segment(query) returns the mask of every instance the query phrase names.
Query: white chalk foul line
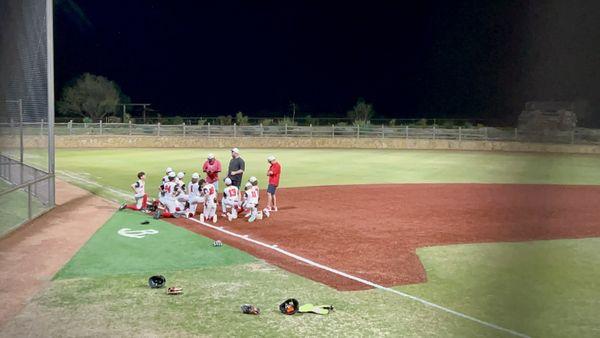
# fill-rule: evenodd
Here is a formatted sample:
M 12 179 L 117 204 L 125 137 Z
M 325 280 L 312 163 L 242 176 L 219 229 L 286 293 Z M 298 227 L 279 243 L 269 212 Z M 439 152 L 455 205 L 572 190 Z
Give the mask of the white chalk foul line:
M 428 301 L 424 299 L 387 287 L 378 284 L 349 274 L 321 264 L 290 252 L 280 248 L 276 245 L 270 245 L 265 243 L 231 231 L 198 220 L 190 217 L 190 220 L 212 229 L 225 233 L 229 235 L 255 244 L 280 253 L 287 256 L 295 259 L 312 266 L 369 286 L 374 288 L 393 293 L 412 300 L 454 315 L 480 324 L 484 326 L 508 333 L 518 337 L 531 338 L 528 335 L 491 323 L 445 307 Z

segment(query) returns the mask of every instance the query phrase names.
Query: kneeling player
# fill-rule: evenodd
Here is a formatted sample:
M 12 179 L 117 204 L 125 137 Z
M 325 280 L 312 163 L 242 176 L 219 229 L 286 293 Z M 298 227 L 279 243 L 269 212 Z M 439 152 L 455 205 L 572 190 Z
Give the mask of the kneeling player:
M 119 209 L 119 210 L 128 209 L 146 211 L 146 206 L 148 197 L 145 191 L 145 173 L 140 171 L 137 175 L 138 180 L 130 186 L 134 193 L 134 198 L 137 203 L 130 205 L 123 203 Z
M 251 183 L 249 181 L 245 186 L 244 198 L 243 207 L 249 213 L 249 217 L 248 221 L 251 222 L 255 221 L 258 215 L 258 209 L 257 211 L 258 203 L 258 193 Z
M 205 183 L 204 179 L 200 179 L 199 173 L 193 173 L 191 181 L 187 187 L 187 196 L 188 208 L 187 212 L 189 217 L 194 217 L 198 204 L 204 202 L 204 199 L 201 188 Z
M 228 220 L 230 221 L 237 218 L 237 209 L 239 205 L 239 191 L 237 187 L 233 185 L 230 178 L 225 178 L 224 182 L 226 186 L 223 192 L 223 197 L 221 201 L 222 211 L 222 216 L 227 216 Z M 230 208 L 230 212 L 226 211 Z
M 160 196 L 159 200 L 161 204 L 165 207 L 164 211 L 157 210 L 154 216 L 157 219 L 161 217 L 161 216 L 166 218 L 170 217 L 174 217 L 187 216 L 182 205 L 177 201 L 177 197 L 180 193 L 177 182 L 175 181 L 176 175 L 174 172 L 170 172 L 168 176 L 168 182 L 162 184 L 160 188 Z
M 204 207 L 203 212 L 200 216 L 200 221 L 203 222 L 206 220 L 212 220 L 213 224 L 217 222 L 217 217 L 216 213 L 217 207 L 217 193 L 215 188 L 212 184 L 204 183 L 202 187 L 202 191 L 204 196 Z

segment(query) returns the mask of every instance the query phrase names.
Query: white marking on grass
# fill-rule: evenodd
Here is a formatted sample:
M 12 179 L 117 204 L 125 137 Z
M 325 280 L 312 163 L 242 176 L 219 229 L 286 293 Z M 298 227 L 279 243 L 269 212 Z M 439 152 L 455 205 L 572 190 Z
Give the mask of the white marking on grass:
M 258 245 L 275 251 L 317 268 L 321 269 L 372 287 L 381 290 L 393 293 L 423 304 L 451 314 L 480 324 L 484 326 L 508 333 L 519 337 L 530 338 L 530 336 L 471 316 L 431 302 L 421 298 L 363 279 L 324 265 L 306 258 L 277 247 L 277 245 L 270 245 L 254 239 L 248 238 L 247 235 L 242 235 L 198 220 L 190 217 L 190 220 L 210 228 Z
M 65 176 L 69 178 L 80 182 L 89 185 L 103 189 L 108 191 L 119 196 L 126 198 L 131 198 L 132 194 L 126 194 L 125 192 L 118 190 L 102 185 L 98 183 L 82 177 L 79 175 L 71 172 L 65 171 L 58 171 L 58 172 L 61 176 Z

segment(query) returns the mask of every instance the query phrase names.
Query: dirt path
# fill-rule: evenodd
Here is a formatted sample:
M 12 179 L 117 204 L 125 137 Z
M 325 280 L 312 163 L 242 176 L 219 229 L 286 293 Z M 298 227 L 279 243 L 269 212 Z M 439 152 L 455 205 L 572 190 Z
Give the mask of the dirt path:
M 343 186 L 282 189 L 278 193 L 283 208 L 271 218 L 255 223 L 220 220 L 217 224 L 227 229 L 282 248 L 328 266 L 386 286 L 425 282 L 426 274 L 415 250 L 420 247 L 453 244 L 569 238 L 600 237 L 600 187 L 592 186 L 469 184 L 407 184 L 400 185 Z M 173 223 L 239 248 L 280 267 L 342 290 L 364 290 L 365 286 L 312 267 L 272 251 L 203 227 L 190 221 L 179 219 Z
M 53 276 L 79 249 L 93 234 L 116 210 L 116 204 L 109 202 L 73 185 L 57 180 L 56 189 L 57 207 L 49 212 L 23 226 L 0 240 L 0 265 L 2 272 L 0 276 L 0 327 L 20 312 L 32 296 L 48 285 Z

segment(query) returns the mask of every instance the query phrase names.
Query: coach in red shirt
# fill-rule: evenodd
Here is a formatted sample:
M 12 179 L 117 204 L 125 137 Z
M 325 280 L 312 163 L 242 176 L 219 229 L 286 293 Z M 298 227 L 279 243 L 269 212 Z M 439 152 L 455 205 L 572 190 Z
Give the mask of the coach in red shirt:
M 222 170 L 220 161 L 216 160 L 215 156 L 212 154 L 208 154 L 207 159 L 203 165 L 203 171 L 206 175 L 205 182 L 212 184 L 217 192 L 219 191 L 218 186 L 218 173 Z
M 277 211 L 276 198 L 275 193 L 279 183 L 281 171 L 281 165 L 277 161 L 275 157 L 271 155 L 267 159 L 270 164 L 267 174 L 268 178 L 269 178 L 267 191 L 268 201 L 267 209 L 270 211 Z

